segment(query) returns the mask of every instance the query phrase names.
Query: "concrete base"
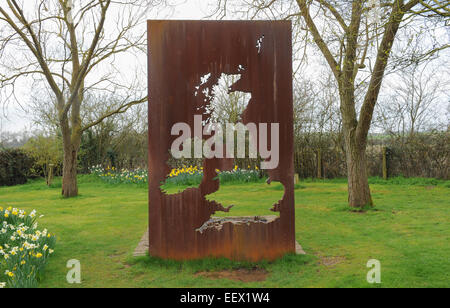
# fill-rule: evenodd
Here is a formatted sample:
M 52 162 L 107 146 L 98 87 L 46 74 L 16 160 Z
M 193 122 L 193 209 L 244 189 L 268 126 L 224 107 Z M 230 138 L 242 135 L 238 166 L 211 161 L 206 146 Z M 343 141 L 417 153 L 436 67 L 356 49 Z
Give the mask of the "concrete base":
M 306 253 L 303 249 L 301 245 L 296 241 L 296 254 L 299 255 L 306 255 Z
M 142 237 L 141 240 L 135 250 L 133 254 L 134 257 L 138 257 L 145 256 L 148 254 L 149 246 L 149 231 L 147 230 Z

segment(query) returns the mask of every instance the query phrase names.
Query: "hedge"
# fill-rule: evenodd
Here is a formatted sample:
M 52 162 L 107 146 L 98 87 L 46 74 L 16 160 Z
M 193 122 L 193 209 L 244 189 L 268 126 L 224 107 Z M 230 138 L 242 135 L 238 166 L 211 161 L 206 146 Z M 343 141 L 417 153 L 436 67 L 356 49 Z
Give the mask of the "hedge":
M 33 159 L 27 155 L 24 151 L 17 149 L 7 149 L 5 150 L 0 150 L 0 186 L 10 186 L 22 184 L 26 183 L 31 171 L 30 170 L 34 163 Z

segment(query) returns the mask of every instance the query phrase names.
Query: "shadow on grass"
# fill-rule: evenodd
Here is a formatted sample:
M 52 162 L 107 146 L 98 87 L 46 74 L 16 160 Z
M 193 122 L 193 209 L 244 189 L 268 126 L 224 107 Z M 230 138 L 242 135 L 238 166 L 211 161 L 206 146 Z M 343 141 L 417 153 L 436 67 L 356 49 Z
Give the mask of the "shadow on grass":
M 273 270 L 290 272 L 300 270 L 301 267 L 315 261 L 317 257 L 309 255 L 304 255 L 288 254 L 283 257 L 274 261 L 261 261 L 257 262 L 241 261 L 235 261 L 224 258 L 206 258 L 195 260 L 179 261 L 162 259 L 157 257 L 146 256 L 140 257 L 129 257 L 127 260 L 127 265 L 150 269 L 153 268 L 162 268 L 167 270 L 184 271 L 193 274 L 200 272 L 211 272 L 229 270 L 236 270 L 245 269 L 249 270 L 262 269 L 269 271 Z
M 359 208 L 351 207 L 350 206 L 346 204 L 347 205 L 341 205 L 337 207 L 336 206 L 336 211 L 340 212 L 344 212 L 361 214 L 381 212 L 384 211 L 381 209 L 376 207 L 376 205 L 374 206 L 367 205 L 363 207 Z

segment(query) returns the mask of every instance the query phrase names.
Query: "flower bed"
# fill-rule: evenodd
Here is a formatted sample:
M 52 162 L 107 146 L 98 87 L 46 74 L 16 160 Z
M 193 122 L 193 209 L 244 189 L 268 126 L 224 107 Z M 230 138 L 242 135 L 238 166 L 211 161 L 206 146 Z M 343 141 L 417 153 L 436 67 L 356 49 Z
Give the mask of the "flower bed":
M 90 168 L 91 175 L 92 173 L 99 177 L 104 181 L 112 184 L 121 183 L 127 183 L 140 184 L 148 182 L 148 174 L 147 170 L 142 169 L 130 170 L 126 169 L 118 170 L 114 167 L 110 168 L 111 167 L 104 168 L 100 166 L 95 166 Z
M 55 236 L 51 234 L 45 229 L 42 231 L 38 230 L 38 225 L 36 221 L 36 211 L 34 210 L 28 214 L 25 211 L 10 207 L 5 209 L 0 206 L 0 288 L 6 287 L 13 288 L 30 288 L 37 287 L 38 281 L 43 270 L 50 256 L 54 251 L 56 240 Z
M 130 170 L 132 171 L 126 169 L 118 170 L 114 168 L 104 168 L 100 166 L 96 166 L 91 168 L 90 167 L 90 172 L 100 178 L 104 181 L 110 183 L 130 183 L 143 184 L 148 183 L 148 171 L 143 169 Z M 166 184 L 179 185 L 197 185 L 201 183 L 203 176 L 203 167 L 192 166 L 186 167 L 172 169 L 166 181 Z M 252 170 L 248 169 L 239 169 L 236 165 L 233 171 L 221 171 L 217 170 L 219 177 L 221 183 L 234 182 L 240 183 L 249 182 L 257 182 L 261 180 L 261 171 L 257 168 Z

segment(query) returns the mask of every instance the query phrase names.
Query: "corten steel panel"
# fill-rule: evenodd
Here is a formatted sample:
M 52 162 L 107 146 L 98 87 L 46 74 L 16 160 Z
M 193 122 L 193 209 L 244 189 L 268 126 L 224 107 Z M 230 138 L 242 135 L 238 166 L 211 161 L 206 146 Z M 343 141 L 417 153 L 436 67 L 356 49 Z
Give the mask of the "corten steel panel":
M 287 21 L 148 21 L 149 59 L 149 251 L 152 256 L 181 260 L 213 256 L 256 261 L 263 259 L 272 260 L 285 254 L 295 252 L 294 202 L 292 64 L 291 23 Z M 219 181 L 214 179 L 217 175 L 215 169 L 231 170 L 234 161 L 229 159 L 205 159 L 203 180 L 199 188 L 191 188 L 175 195 L 167 195 L 160 190 L 160 185 L 171 171 L 167 163 L 171 144 L 179 136 L 171 136 L 171 127 L 178 122 L 187 123 L 194 132 L 194 115 L 199 113 L 198 109 L 209 103 L 200 95 L 194 96 L 194 88 L 198 85 L 200 78 L 208 73 L 212 74 L 206 86 L 212 86 L 222 74 L 242 74 L 241 79 L 233 85 L 232 90 L 252 93 L 251 98 L 241 120 L 245 123 L 280 123 L 280 158 L 278 168 L 269 171 L 270 181 L 281 181 L 285 189 L 284 197 L 272 209 L 280 212 L 280 217 L 271 222 L 225 223 L 221 229 L 209 228 L 202 232 L 196 231 L 217 211 L 225 210 L 219 203 L 206 201 L 205 196 L 219 190 Z M 256 47 L 258 39 L 264 37 L 260 53 Z M 245 67 L 244 71 L 237 70 L 241 66 Z

